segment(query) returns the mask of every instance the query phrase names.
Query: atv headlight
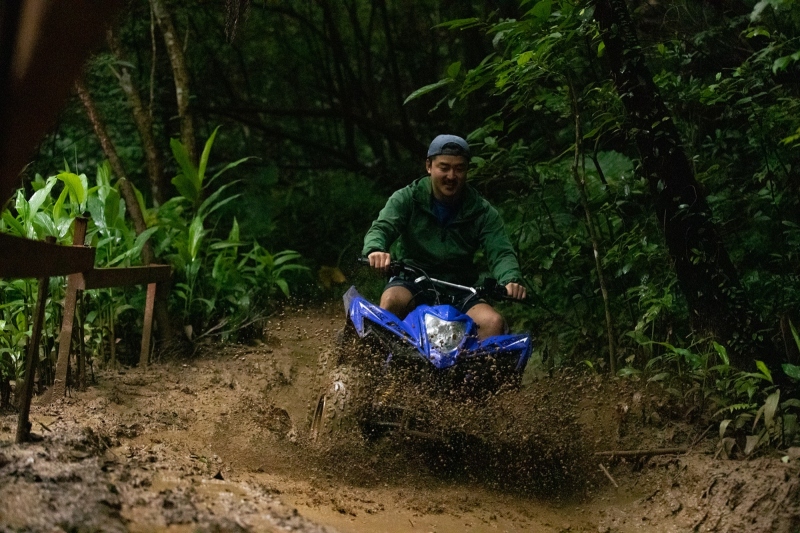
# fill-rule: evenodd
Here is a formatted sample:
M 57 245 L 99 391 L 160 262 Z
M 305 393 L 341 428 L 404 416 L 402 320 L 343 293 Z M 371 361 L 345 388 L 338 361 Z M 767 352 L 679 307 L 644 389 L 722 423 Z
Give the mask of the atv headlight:
M 431 314 L 426 314 L 424 319 L 427 336 L 431 346 L 434 347 L 440 351 L 449 352 L 457 348 L 466 334 L 467 330 L 467 324 L 462 321 L 453 321 L 443 320 Z

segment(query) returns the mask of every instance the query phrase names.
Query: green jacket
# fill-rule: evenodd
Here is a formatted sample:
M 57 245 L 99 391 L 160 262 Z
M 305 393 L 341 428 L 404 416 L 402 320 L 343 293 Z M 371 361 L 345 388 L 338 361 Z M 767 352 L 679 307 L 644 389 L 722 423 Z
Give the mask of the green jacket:
M 441 224 L 432 210 L 432 191 L 429 177 L 424 177 L 393 193 L 365 236 L 363 251 L 364 256 L 375 251 L 388 251 L 397 240 L 397 246 L 393 254 L 393 259 L 400 259 L 425 271 L 429 276 L 451 282 L 473 286 L 479 278 L 479 270 L 473 259 L 477 251 L 482 248 L 493 276 L 503 285 L 513 281 L 520 282 L 522 278 L 518 262 L 497 210 L 472 187 L 467 184 L 463 202 L 458 211 L 446 225 Z

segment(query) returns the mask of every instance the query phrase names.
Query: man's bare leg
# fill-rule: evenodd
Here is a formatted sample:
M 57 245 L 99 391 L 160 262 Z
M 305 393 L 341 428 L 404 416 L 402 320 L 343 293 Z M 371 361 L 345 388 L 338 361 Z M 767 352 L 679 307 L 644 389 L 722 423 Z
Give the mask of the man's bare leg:
M 380 307 L 390 312 L 402 320 L 405 318 L 410 311 L 410 307 L 413 297 L 412 293 L 404 287 L 400 286 L 394 286 L 385 290 L 381 296 Z
M 466 314 L 472 318 L 478 326 L 478 338 L 482 340 L 489 337 L 504 334 L 506 326 L 503 317 L 488 304 L 484 303 L 479 303 L 469 309 Z

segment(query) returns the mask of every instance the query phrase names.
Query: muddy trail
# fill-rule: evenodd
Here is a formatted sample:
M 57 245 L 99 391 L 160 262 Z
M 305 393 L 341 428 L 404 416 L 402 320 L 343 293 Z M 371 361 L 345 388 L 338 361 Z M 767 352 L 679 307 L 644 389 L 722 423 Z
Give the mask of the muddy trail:
M 655 386 L 570 372 L 542 373 L 531 366 L 519 391 L 482 400 L 474 405 L 449 404 L 450 420 L 458 427 L 483 427 L 497 437 L 490 444 L 456 447 L 420 439 L 387 436 L 365 440 L 359 427 L 346 428 L 333 439 L 309 440 L 311 416 L 325 375 L 318 362 L 331 352 L 337 330 L 343 325 L 343 312 L 336 308 L 289 311 L 270 320 L 263 339 L 251 345 L 202 345 L 193 358 L 153 364 L 147 369 L 100 370 L 93 386 L 51 406 L 33 406 L 32 419 L 37 442 L 14 446 L 15 415 L 5 412 L 0 419 L 0 531 L 189 531 L 492 532 L 767 531 L 800 532 L 800 456 L 785 462 L 776 453 L 748 461 L 729 461 L 717 454 L 715 431 L 685 423 L 684 411 Z M 623 459 L 595 455 L 597 451 L 687 448 L 688 453 Z

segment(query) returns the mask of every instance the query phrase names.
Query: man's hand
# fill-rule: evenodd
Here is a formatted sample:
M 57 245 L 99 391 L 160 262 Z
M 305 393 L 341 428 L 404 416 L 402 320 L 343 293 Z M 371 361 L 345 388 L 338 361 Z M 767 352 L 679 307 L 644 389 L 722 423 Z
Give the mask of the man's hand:
M 371 267 L 382 271 L 386 271 L 390 265 L 391 261 L 391 257 L 389 253 L 377 251 L 369 254 L 368 256 L 369 262 Z
M 505 285 L 506 291 L 508 296 L 514 299 L 522 300 L 526 298 L 527 293 L 525 287 L 517 283 L 512 282 Z

